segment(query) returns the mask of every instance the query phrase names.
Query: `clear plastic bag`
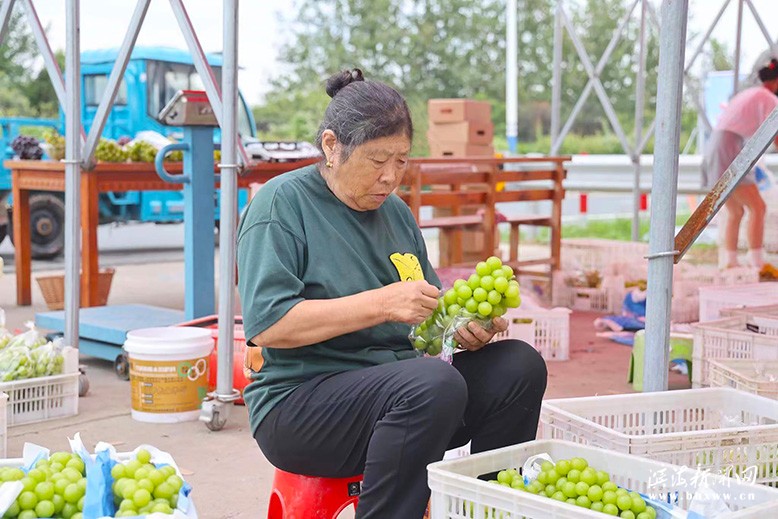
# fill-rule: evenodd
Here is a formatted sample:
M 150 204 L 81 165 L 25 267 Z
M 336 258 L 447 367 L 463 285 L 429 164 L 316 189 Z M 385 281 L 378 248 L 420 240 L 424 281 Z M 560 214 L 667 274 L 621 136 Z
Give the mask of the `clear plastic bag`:
M 492 325 L 491 319 L 484 319 L 468 312 L 463 312 L 453 316 L 447 315 L 444 305 L 440 303 L 437 310 L 425 321 L 413 327 L 409 335 L 410 340 L 417 351 L 431 357 L 437 357 L 449 363 L 453 363 L 453 354 L 460 347 L 454 337 L 457 330 L 473 321 L 488 330 Z
M 4 348 L 0 349 L 0 382 L 6 382 L 59 374 L 63 373 L 64 363 L 64 357 L 62 351 L 62 341 L 49 342 L 37 331 L 31 323 L 27 323 L 28 331 L 11 338 Z
M 5 311 L 0 307 L 0 351 L 7 346 L 13 336 L 6 328 Z

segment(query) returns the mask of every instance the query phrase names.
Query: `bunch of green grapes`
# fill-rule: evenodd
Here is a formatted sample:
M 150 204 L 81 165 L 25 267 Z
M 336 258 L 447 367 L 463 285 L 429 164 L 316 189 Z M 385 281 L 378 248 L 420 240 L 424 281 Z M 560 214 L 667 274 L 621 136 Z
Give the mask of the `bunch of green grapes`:
M 656 519 L 657 511 L 647 504 L 640 494 L 619 487 L 611 481 L 608 473 L 590 467 L 585 459 L 578 457 L 568 460 L 560 460 L 555 464 L 547 461 L 542 464 L 541 471 L 533 482 L 525 483 L 524 479 L 514 468 L 498 472 L 497 479 L 491 482 L 552 499 L 624 519 Z
M 214 151 L 214 159 L 215 163 L 219 163 L 221 160 L 221 150 L 217 149 L 215 150 Z
M 183 160 L 183 151 L 181 150 L 174 150 L 167 154 L 165 158 L 166 161 L 177 162 L 182 162 Z
M 126 151 L 129 157 L 130 161 L 137 162 L 154 162 L 158 150 L 150 143 L 143 141 L 136 141 L 126 146 Z
M 179 492 L 184 483 L 181 477 L 176 474 L 175 468 L 169 465 L 157 467 L 151 463 L 151 454 L 145 450 L 139 450 L 135 458 L 124 463 L 116 464 L 110 472 L 114 480 L 112 489 L 117 510 L 115 517 L 132 517 L 153 513 L 172 514 L 177 505 Z
M 95 150 L 95 159 L 99 161 L 116 163 L 127 162 L 128 156 L 124 149 L 115 141 L 101 138 Z
M 65 138 L 53 129 L 48 129 L 43 134 L 45 142 L 49 145 L 49 149 L 46 151 L 50 159 L 58 161 L 64 159 L 65 155 Z
M 26 474 L 19 468 L 6 467 L 0 468 L 0 482 L 20 481 L 23 486 L 23 490 L 2 518 L 27 519 L 46 518 L 83 519 L 82 514 L 86 489 L 85 464 L 78 455 L 66 452 L 56 452 L 50 456 L 48 460 L 41 460 L 36 463 L 35 467 Z
M 518 308 L 521 303 L 519 284 L 510 266 L 503 264 L 499 257 L 491 256 L 487 260 L 478 263 L 473 274 L 467 279 L 457 279 L 451 289 L 447 290 L 439 300 L 438 308 L 428 319 L 415 327 L 412 333 L 414 348 L 433 357 L 441 353 L 443 344 L 443 333 L 455 318 L 489 320 L 503 315 L 510 308 Z

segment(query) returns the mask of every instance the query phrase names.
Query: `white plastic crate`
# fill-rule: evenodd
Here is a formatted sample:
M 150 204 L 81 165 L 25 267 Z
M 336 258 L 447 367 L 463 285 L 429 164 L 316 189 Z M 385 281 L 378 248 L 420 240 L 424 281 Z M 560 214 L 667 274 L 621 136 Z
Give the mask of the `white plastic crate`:
M 526 310 L 519 308 L 510 310 L 503 316 L 508 322 L 508 328 L 505 332 L 495 335 L 493 341 L 508 339 L 520 339 L 535 347 L 546 361 L 569 360 L 570 338 L 570 310 L 566 308 L 557 308 L 546 310 Z
M 729 317 L 739 315 L 749 315 L 769 317 L 778 317 L 778 304 L 773 305 L 749 306 L 721 309 L 720 313 L 722 317 Z
M 0 393 L 0 458 L 5 457 L 7 450 L 7 425 L 8 427 L 7 418 L 7 405 L 8 395 L 4 393 Z
M 550 400 L 543 403 L 541 414 L 541 433 L 543 438 L 568 440 L 678 465 L 709 470 L 714 474 L 728 473 L 755 477 L 756 482 L 775 484 L 778 480 L 778 401 L 727 388 L 698 389 Z
M 67 347 L 62 350 L 65 359 L 63 374 L 8 382 L 0 383 L 0 390 L 8 395 L 7 410 L 8 425 L 13 426 L 44 421 L 52 419 L 73 416 L 78 413 L 79 384 L 78 357 L 78 349 Z
M 607 472 L 613 482 L 622 487 L 648 495 L 657 500 L 669 501 L 687 510 L 696 489 L 704 482 L 715 492 L 719 493 L 733 513 L 717 517 L 762 519 L 778 516 L 778 490 L 730 478 L 707 476 L 700 471 L 625 454 L 558 440 L 537 440 L 522 444 L 477 454 L 468 457 L 434 463 L 428 466 L 428 481 L 431 491 L 431 519 L 552 519 L 605 518 L 604 514 L 485 481 L 478 477 L 504 469 L 520 467 L 532 456 L 547 453 L 555 460 L 583 457 L 594 467 Z
M 624 278 L 618 275 L 610 276 L 604 276 L 600 288 L 577 287 L 568 285 L 567 278 L 572 274 L 564 271 L 556 271 L 553 275 L 553 288 L 552 293 L 554 306 L 583 311 L 593 311 L 611 313 L 621 313 L 625 294 Z
M 711 286 L 699 288 L 700 310 L 699 321 L 704 322 L 719 319 L 721 309 L 750 306 L 771 305 L 778 304 L 778 283 L 772 282 L 764 282 L 762 283 L 750 283 L 727 286 Z
M 748 330 L 747 325 L 749 317 L 741 315 L 733 317 L 693 325 L 694 335 L 694 341 L 692 361 L 692 383 L 694 388 L 703 387 L 709 385 L 709 360 L 720 359 L 778 360 L 778 336 L 765 335 Z
M 773 399 L 778 399 L 778 361 L 773 361 L 737 359 L 719 359 L 710 361 L 709 380 L 711 387 L 731 387 L 739 390 Z
M 561 239 L 561 262 L 563 270 L 597 270 L 604 274 L 609 272 L 612 266 L 617 266 L 647 264 L 645 257 L 648 253 L 648 244 L 643 242 L 636 242 L 589 238 Z

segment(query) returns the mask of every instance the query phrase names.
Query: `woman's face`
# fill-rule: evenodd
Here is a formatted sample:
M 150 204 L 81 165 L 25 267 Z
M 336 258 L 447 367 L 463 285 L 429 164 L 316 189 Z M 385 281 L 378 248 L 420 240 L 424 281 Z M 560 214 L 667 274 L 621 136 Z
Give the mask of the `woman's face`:
M 322 170 L 324 177 L 333 193 L 344 203 L 351 208 L 358 211 L 374 210 L 380 207 L 387 198 L 398 186 L 402 180 L 407 167 L 411 143 L 407 136 L 403 134 L 375 139 L 367 142 L 355 148 L 347 160 L 342 161 L 342 147 L 332 132 L 328 130 L 322 135 L 322 143 L 327 159 L 333 163 L 331 167 L 323 166 Z

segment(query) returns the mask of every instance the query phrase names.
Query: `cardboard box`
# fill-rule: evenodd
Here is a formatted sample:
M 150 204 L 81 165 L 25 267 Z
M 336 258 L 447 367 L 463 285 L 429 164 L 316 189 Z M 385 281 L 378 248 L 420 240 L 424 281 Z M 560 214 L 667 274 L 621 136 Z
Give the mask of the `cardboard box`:
M 450 143 L 430 142 L 429 144 L 431 157 L 446 157 L 450 156 L 457 157 L 488 156 L 494 156 L 494 149 L 492 145 L 479 145 L 464 143 Z
M 494 126 L 490 121 L 465 121 L 457 123 L 446 123 L 430 124 L 427 134 L 428 141 L 433 142 L 452 142 L 485 145 L 492 145 Z
M 450 123 L 468 121 L 491 121 L 491 106 L 489 102 L 485 101 L 478 101 L 466 99 L 432 99 L 428 101 L 428 119 L 430 123 Z

